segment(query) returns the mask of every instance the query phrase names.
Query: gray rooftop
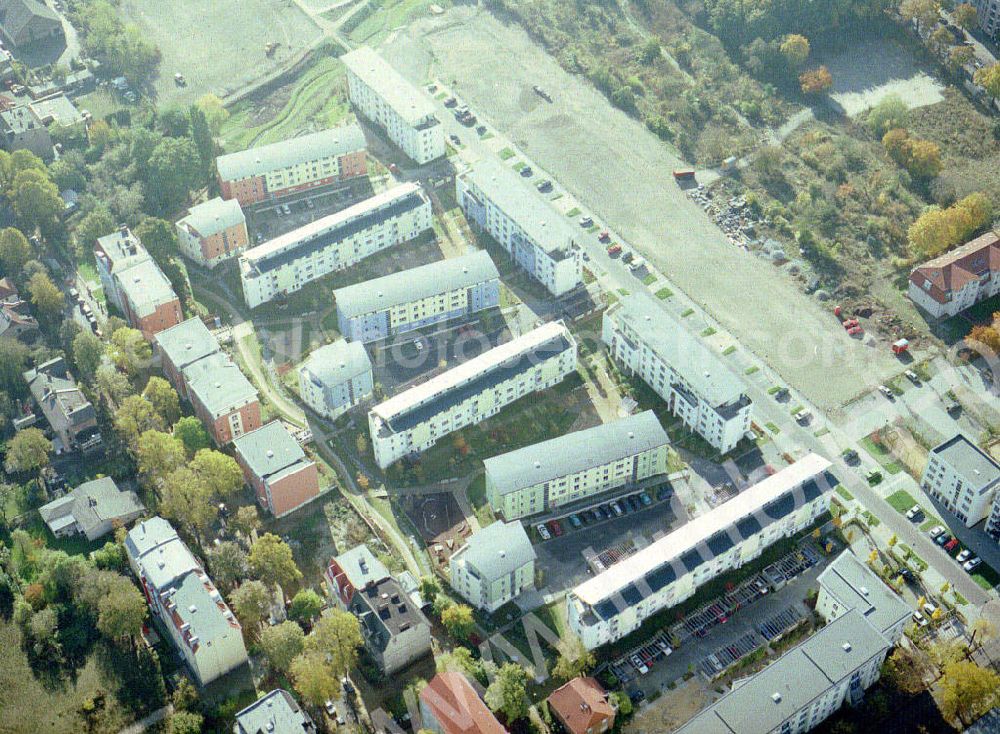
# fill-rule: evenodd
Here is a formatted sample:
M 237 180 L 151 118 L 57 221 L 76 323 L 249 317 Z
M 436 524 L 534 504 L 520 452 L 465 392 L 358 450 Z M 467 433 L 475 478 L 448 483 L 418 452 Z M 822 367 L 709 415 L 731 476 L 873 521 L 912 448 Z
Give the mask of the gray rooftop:
M 837 599 L 845 608 L 858 610 L 878 631 L 885 633 L 902 620 L 910 617 L 911 609 L 893 592 L 864 564 L 849 550 L 845 550 L 818 576 L 818 583 Z
M 479 251 L 474 253 L 413 268 L 335 290 L 333 294 L 338 312 L 342 317 L 351 318 L 388 309 L 392 307 L 499 278 L 499 273 L 486 251 Z
M 257 398 L 257 391 L 240 370 L 225 354 L 218 352 L 196 362 L 182 371 L 191 393 L 197 396 L 208 411 L 216 416 L 230 411 L 235 405 L 244 404 Z
M 47 416 L 58 415 L 65 419 L 70 426 L 82 419 L 88 419 L 94 415 L 93 406 L 80 389 L 67 368 L 63 358 L 57 357 L 27 371 L 23 375 L 34 398 Z
M 984 487 L 1000 479 L 1000 465 L 962 434 L 956 434 L 954 437 L 933 448 L 931 453 L 947 464 L 966 482 L 974 487 Z
M 275 420 L 256 430 L 234 439 L 233 444 L 234 448 L 255 475 L 263 479 L 272 478 L 286 470 L 310 463 L 299 444 L 280 421 Z
M 130 518 L 145 509 L 135 492 L 119 490 L 113 479 L 109 477 L 103 477 L 80 485 L 63 497 L 39 508 L 39 512 L 45 522 L 70 514 L 81 529 L 88 537 L 103 523 L 124 518 Z
M 152 314 L 158 306 L 165 304 L 178 299 L 170 282 L 155 261 L 147 258 L 126 269 L 119 269 L 115 271 L 119 282 L 121 291 L 126 295 L 130 304 L 139 317 L 143 317 Z
M 528 183 L 510 167 L 492 158 L 477 161 L 471 170 L 462 174 L 462 178 L 473 184 L 524 231 L 542 250 L 549 253 L 566 250 L 578 235 L 578 230 L 569 219 L 547 204 Z
M 638 292 L 622 299 L 617 307 L 606 313 L 605 318 L 619 319 L 628 324 L 639 336 L 664 362 L 672 367 L 706 400 L 715 408 L 741 399 L 745 390 L 744 382 L 728 368 L 717 353 L 661 308 L 658 301 L 646 293 Z
M 357 376 L 371 371 L 372 364 L 362 342 L 348 342 L 342 338 L 332 343 L 314 350 L 300 367 L 300 371 L 306 371 L 308 375 L 326 387 L 340 385 Z
M 649 410 L 637 415 L 568 434 L 487 459 L 483 462 L 487 473 L 500 493 L 506 494 L 546 481 L 612 462 L 669 444 L 669 437 L 659 423 L 653 411 Z
M 178 221 L 177 225 L 189 227 L 202 237 L 207 237 L 245 222 L 245 217 L 237 199 L 224 200 L 220 197 L 216 197 L 190 208 L 187 215 Z
M 213 585 L 207 575 L 203 576 L 196 572 L 188 572 L 173 585 L 172 601 L 177 605 L 176 613 L 183 622 L 190 625 L 190 634 L 197 637 L 201 645 L 233 635 L 243 636 L 235 617 Z
M 20 134 L 32 129 L 40 129 L 45 127 L 35 110 L 28 104 L 0 112 L 0 120 L 2 120 L 6 128 L 10 130 L 12 134 Z
M 387 577 L 357 592 L 352 599 L 351 606 L 367 633 L 366 637 L 371 645 L 375 646 L 379 651 L 384 651 L 393 637 L 408 629 L 427 622 L 425 617 L 395 579 Z
M 465 546 L 452 557 L 453 562 L 461 560 L 473 568 L 488 583 L 507 575 L 535 559 L 536 554 L 521 523 L 515 521 L 507 523 L 499 520 L 469 537 Z
M 343 571 L 352 586 L 356 589 L 361 589 L 371 583 L 376 583 L 390 576 L 388 570 L 375 556 L 367 546 L 363 543 L 336 556 L 335 560 Z
M 366 85 L 373 90 L 402 118 L 409 124 L 414 125 L 435 114 L 434 105 L 413 85 L 404 78 L 385 60 L 369 47 L 363 46 L 340 57 L 345 66 Z
M 153 589 L 162 590 L 189 572 L 201 567 L 199 563 L 187 547 L 179 538 L 170 523 L 161 517 L 154 517 L 136 525 L 127 535 L 125 544 L 127 553 L 140 567 L 148 583 Z
M 725 695 L 677 730 L 677 734 L 752 734 L 772 731 L 853 671 L 890 647 L 890 643 L 856 611 L 852 610 L 828 624 L 804 642 L 783 655 L 759 673 Z
M 112 265 L 112 273 L 140 261 L 149 260 L 150 256 L 138 238 L 127 228 L 121 228 L 114 232 L 98 238 L 97 243 L 110 260 Z
M 275 143 L 220 156 L 215 161 L 221 178 L 228 181 L 244 179 L 264 174 L 268 172 L 332 156 L 338 156 L 366 149 L 365 137 L 359 125 L 353 123 L 341 127 L 333 128 Z
M 306 734 L 316 731 L 314 724 L 308 715 L 301 708 L 289 692 L 280 689 L 274 689 L 236 714 L 236 734 Z
M 177 369 L 182 370 L 187 366 L 221 350 L 217 340 L 202 321 L 198 317 L 193 317 L 165 330 L 158 332 L 154 338 L 159 349 Z

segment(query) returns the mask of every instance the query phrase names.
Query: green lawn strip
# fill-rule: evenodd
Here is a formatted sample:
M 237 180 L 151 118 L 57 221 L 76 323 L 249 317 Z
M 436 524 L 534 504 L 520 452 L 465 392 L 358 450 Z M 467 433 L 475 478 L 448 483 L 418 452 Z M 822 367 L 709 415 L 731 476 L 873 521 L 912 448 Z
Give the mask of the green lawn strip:
M 621 288 L 619 290 L 618 288 L 618 292 L 622 297 L 626 297 L 629 295 L 629 291 L 627 289 Z
M 905 490 L 900 489 L 885 499 L 887 502 L 900 513 L 905 513 L 917 503 L 915 499 Z
M 835 490 L 840 496 L 846 500 L 851 501 L 854 499 L 854 496 L 845 488 L 841 485 L 838 484 Z
M 511 166 L 516 171 L 520 172 L 524 168 L 528 165 L 524 161 L 518 161 Z
M 736 352 L 737 349 L 735 345 L 731 345 L 727 347 L 722 352 L 723 356 L 728 356 Z
M 681 313 L 681 318 L 685 318 L 693 314 L 694 313 L 694 309 L 693 308 L 689 308 L 687 309 Z
M 829 428 L 824 427 L 814 432 L 814 437 L 819 438 L 830 433 Z
M 869 436 L 865 436 L 860 443 L 865 449 L 883 468 L 888 474 L 897 474 L 902 471 L 902 466 L 892 458 L 892 456 L 888 450 L 873 441 Z
M 711 336 L 717 333 L 714 327 L 709 326 L 701 332 L 701 336 L 706 338 Z
M 575 217 L 581 214 L 581 210 L 577 207 L 575 207 L 566 212 L 565 216 L 569 218 Z
M 921 524 L 919 529 L 923 532 L 927 532 L 931 529 L 937 525 L 941 525 L 942 523 L 938 517 L 934 516 L 927 516 L 927 519 Z
M 768 430 L 773 434 L 776 435 L 780 433 L 780 430 L 777 425 L 772 422 L 767 422 L 765 425 Z
M 651 285 L 658 279 L 656 274 L 650 272 L 643 280 L 644 285 L 648 286 Z
M 773 395 L 777 393 L 778 391 L 782 389 L 780 386 L 774 385 L 776 386 L 769 387 L 767 391 L 768 395 Z
M 664 287 L 659 290 L 655 294 L 658 299 L 663 300 L 667 299 L 673 296 L 672 290 L 667 287 Z
M 759 371 L 760 367 L 753 365 L 744 370 L 744 375 L 749 376 L 754 374 Z
M 515 156 L 515 152 L 509 147 L 504 147 L 498 154 L 501 161 L 505 161 Z

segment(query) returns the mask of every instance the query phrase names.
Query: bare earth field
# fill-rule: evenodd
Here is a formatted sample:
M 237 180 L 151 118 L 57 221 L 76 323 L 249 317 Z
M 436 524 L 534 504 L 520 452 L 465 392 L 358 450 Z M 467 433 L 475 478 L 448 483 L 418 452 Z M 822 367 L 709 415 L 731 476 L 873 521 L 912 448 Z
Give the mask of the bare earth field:
M 137 23 L 161 51 L 160 77 L 155 85 L 160 103 L 190 103 L 205 93 L 211 92 L 221 97 L 270 71 L 318 38 L 320 31 L 312 20 L 295 5 L 287 0 L 168 0 L 123 0 L 120 11 L 127 20 Z M 271 42 L 280 44 L 271 59 L 264 56 L 265 44 Z M 176 87 L 173 78 L 177 71 L 185 75 L 187 87 Z
M 943 91 L 944 87 L 936 80 L 923 71 L 915 70 L 916 62 L 906 50 L 894 43 L 880 43 L 873 40 L 857 46 L 838 56 L 823 60 L 833 76 L 833 85 L 830 96 L 834 103 L 847 115 L 853 118 L 872 107 L 888 95 L 896 94 L 912 109 L 935 104 L 944 100 Z
M 848 338 L 835 318 L 767 263 L 734 247 L 708 218 L 674 183 L 671 170 L 686 166 L 638 122 L 612 107 L 587 81 L 567 73 L 517 26 L 505 25 L 487 12 L 456 7 L 440 17 L 423 19 L 393 37 L 381 51 L 394 66 L 418 84 L 434 77 L 452 83 L 474 110 L 508 136 L 582 202 L 615 229 L 746 346 L 764 358 L 816 405 L 830 407 L 843 403 L 893 371 L 895 365 L 887 355 Z M 546 104 L 531 89 L 537 83 L 551 92 L 555 101 Z

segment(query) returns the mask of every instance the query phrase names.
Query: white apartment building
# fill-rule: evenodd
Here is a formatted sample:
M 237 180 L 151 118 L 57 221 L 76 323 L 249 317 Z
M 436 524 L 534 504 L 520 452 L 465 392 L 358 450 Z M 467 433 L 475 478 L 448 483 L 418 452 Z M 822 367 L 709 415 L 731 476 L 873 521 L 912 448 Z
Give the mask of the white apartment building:
M 581 253 L 576 243 L 579 232 L 569 220 L 550 206 L 512 169 L 493 159 L 485 159 L 476 163 L 471 170 L 456 177 L 456 197 L 469 220 L 496 240 L 518 266 L 543 285 L 555 296 L 560 296 L 583 284 Z
M 431 202 L 416 183 L 404 183 L 341 211 L 317 220 L 244 252 L 239 261 L 245 303 L 252 308 L 278 297 L 298 291 L 307 284 L 330 273 L 342 270 L 380 251 L 415 238 L 432 227 Z
M 991 231 L 935 258 L 915 268 L 911 273 L 908 286 L 908 295 L 913 302 L 935 319 L 955 316 L 977 303 L 1000 293 L 1000 233 Z
M 838 617 L 851 610 L 858 611 L 893 644 L 897 644 L 903 635 L 904 627 L 911 621 L 912 609 L 871 570 L 868 566 L 849 549 L 841 553 L 817 578 L 819 588 L 815 610 L 827 621 Z
M 349 342 L 341 339 L 313 351 L 298 369 L 299 395 L 312 410 L 330 420 L 334 420 L 359 403 L 371 397 L 373 390 L 372 364 L 363 344 L 359 342 Z
M 1000 0 L 971 0 L 972 4 L 976 7 L 979 25 L 982 30 L 994 38 L 1000 37 Z
M 765 548 L 810 526 L 829 508 L 830 493 L 838 482 L 829 471 L 830 462 L 815 454 L 810 454 L 742 492 L 734 498 L 698 517 L 574 588 L 567 596 L 568 624 L 590 650 L 622 638 L 639 628 L 645 619 L 690 597 L 699 586 L 758 557 Z
M 140 581 L 152 613 L 159 619 L 175 647 L 182 655 L 200 685 L 204 685 L 248 662 L 240 624 L 200 564 L 167 521 L 160 517 L 154 517 L 135 526 L 126 536 L 125 547 L 130 566 Z
M 435 324 L 468 316 L 482 310 L 499 306 L 499 273 L 486 251 L 477 252 L 413 268 L 342 288 L 334 291 L 340 333 L 352 341 L 371 342 Z
M 650 410 L 614 422 L 571 433 L 484 460 L 486 496 L 495 512 L 508 520 L 519 519 L 566 505 L 612 490 L 633 487 L 639 482 L 667 472 L 668 436 Z
M 376 462 L 383 469 L 405 456 L 426 450 L 447 434 L 495 415 L 503 408 L 520 398 L 556 385 L 576 369 L 577 344 L 563 323 L 553 322 L 541 326 L 507 343 L 489 350 L 470 360 L 377 405 L 369 413 L 369 426 Z
M 469 537 L 465 545 L 458 549 L 449 559 L 450 582 L 453 589 L 475 607 L 492 613 L 527 590 L 534 588 L 535 580 L 534 562 L 536 557 L 534 549 L 524 529 L 519 522 L 504 522 L 499 520 Z
M 443 156 L 445 152 L 443 128 L 436 116 L 434 104 L 369 47 L 361 47 L 340 57 L 347 69 L 348 90 L 350 101 L 362 116 L 382 129 L 393 143 L 418 164 L 425 164 Z
M 721 454 L 732 451 L 751 426 L 751 399 L 745 394 L 743 382 L 723 362 L 721 357 L 662 309 L 654 298 L 643 291 L 624 298 L 604 313 L 602 335 L 609 353 L 627 374 L 639 376 L 665 401 L 673 414 L 679 417 L 688 428 L 702 437 Z
M 957 435 L 934 448 L 929 453 L 928 462 L 921 479 L 923 489 L 938 500 L 969 528 L 988 516 L 1000 481 L 1000 465 L 962 434 Z

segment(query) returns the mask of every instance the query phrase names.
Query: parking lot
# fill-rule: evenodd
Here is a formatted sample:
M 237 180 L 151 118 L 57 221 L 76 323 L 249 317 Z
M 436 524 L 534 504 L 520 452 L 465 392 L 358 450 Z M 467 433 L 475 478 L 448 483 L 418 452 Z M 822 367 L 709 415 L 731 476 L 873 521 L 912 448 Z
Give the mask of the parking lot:
M 258 244 L 305 225 L 320 218 L 333 214 L 374 195 L 374 191 L 368 177 L 359 177 L 353 180 L 291 195 L 278 202 L 261 203 L 248 210 L 248 228 L 251 238 Z
M 581 583 L 599 570 L 623 559 L 686 522 L 686 515 L 679 518 L 676 512 L 684 513 L 677 503 L 669 501 L 672 495 L 669 489 L 661 490 L 658 499 L 656 488 L 648 490 L 650 505 L 633 508 L 617 499 L 622 514 L 618 515 L 610 508 L 611 500 L 606 498 L 569 509 L 560 514 L 558 522 L 560 535 L 555 534 L 550 523 L 546 527 L 551 539 L 542 540 L 537 528 L 538 522 L 533 523 L 529 531 L 536 544 L 536 567 L 542 571 L 547 592 L 557 593 Z M 579 518 L 580 526 L 576 528 L 568 518 L 571 514 Z

